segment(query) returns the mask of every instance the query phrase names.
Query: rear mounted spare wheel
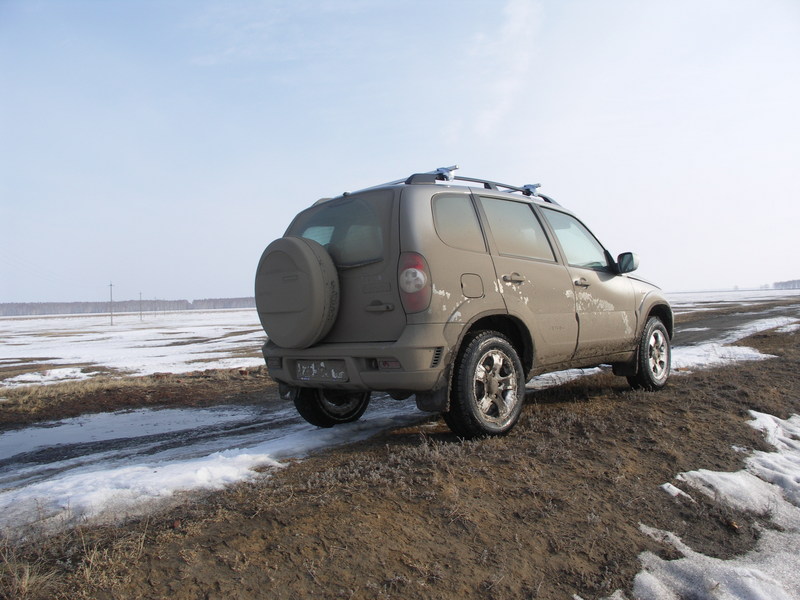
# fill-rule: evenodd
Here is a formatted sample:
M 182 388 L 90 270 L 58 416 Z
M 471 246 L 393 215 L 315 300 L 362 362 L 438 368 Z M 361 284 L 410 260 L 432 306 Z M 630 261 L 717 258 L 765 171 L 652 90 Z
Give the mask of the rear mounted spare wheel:
M 337 271 L 330 256 L 322 245 L 315 241 L 297 237 L 284 237 L 274 241 L 265 249 L 258 266 L 255 283 L 256 306 L 262 326 L 270 339 L 280 347 L 295 349 L 307 348 L 324 338 L 333 326 L 339 307 L 339 285 Z

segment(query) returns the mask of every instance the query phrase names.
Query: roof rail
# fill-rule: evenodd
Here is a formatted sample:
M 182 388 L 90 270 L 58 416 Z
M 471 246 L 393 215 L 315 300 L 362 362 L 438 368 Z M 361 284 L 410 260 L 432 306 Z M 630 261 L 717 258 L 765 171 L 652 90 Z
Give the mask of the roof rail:
M 383 187 L 407 183 L 433 183 L 438 180 L 443 181 L 449 181 L 453 180 L 452 171 L 459 169 L 458 165 L 453 165 L 449 167 L 443 167 L 427 172 L 414 174 L 407 178 L 395 180 L 367 187 L 356 191 L 361 192 Z M 342 195 L 346 196 L 357 192 L 346 192 Z
M 434 183 L 437 181 L 463 181 L 473 183 L 479 183 L 483 185 L 485 189 L 496 191 L 505 190 L 509 190 L 513 192 L 519 192 L 526 196 L 531 196 L 540 198 L 546 202 L 558 205 L 553 199 L 538 192 L 538 189 L 542 184 L 527 184 L 521 187 L 494 181 L 476 178 L 453 175 L 453 171 L 459 168 L 455 165 L 450 167 L 443 167 L 430 172 L 413 174 L 405 180 L 405 184 L 413 184 Z
M 507 190 L 514 192 L 519 192 L 526 196 L 531 196 L 539 198 L 546 202 L 557 205 L 559 204 L 551 198 L 538 192 L 539 184 L 526 184 L 521 187 L 483 179 L 459 176 L 452 173 L 459 168 L 458 164 L 447 167 L 441 167 L 429 172 L 415 173 L 405 179 L 401 179 L 369 187 L 358 191 L 364 191 L 391 185 L 405 184 L 409 185 L 416 184 L 430 184 L 439 181 L 462 181 L 482 184 L 485 189 L 496 191 Z M 352 193 L 346 191 L 344 195 Z
M 453 165 L 449 167 L 441 167 L 432 171 L 413 174 L 404 181 L 407 184 L 433 183 L 436 181 L 451 181 L 455 179 L 460 179 L 460 177 L 452 175 L 454 174 L 452 173 L 460 167 L 457 165 Z

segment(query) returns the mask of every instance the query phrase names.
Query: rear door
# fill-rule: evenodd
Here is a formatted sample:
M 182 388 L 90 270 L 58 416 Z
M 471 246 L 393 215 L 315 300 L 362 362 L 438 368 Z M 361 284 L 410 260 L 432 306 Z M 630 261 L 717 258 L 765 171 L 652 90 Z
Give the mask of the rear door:
M 578 347 L 575 355 L 576 359 L 606 356 L 632 349 L 637 326 L 633 288 L 631 282 L 626 276 L 617 274 L 606 250 L 588 229 L 573 216 L 553 209 L 541 207 L 542 212 L 553 230 L 565 259 L 574 291 L 579 325 Z
M 531 332 L 534 340 L 536 367 L 568 361 L 573 355 L 578 337 L 578 327 L 570 275 L 565 266 L 557 262 L 555 252 L 530 202 L 484 196 L 480 196 L 480 203 L 491 233 L 494 249 L 494 257 L 498 280 L 508 312 L 523 321 Z
M 372 342 L 395 341 L 401 334 L 406 321 L 397 286 L 397 204 L 393 190 L 386 189 L 350 195 L 323 202 L 301 213 L 290 226 L 286 234 L 312 239 L 320 243 L 329 253 L 337 269 L 340 287 L 339 309 L 335 323 L 323 342 Z

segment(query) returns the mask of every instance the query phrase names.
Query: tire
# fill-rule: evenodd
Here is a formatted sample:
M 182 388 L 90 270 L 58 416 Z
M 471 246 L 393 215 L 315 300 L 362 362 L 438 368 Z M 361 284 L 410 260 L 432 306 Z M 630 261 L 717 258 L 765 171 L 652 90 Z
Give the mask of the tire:
M 306 348 L 322 340 L 332 328 L 338 314 L 340 289 L 336 267 L 324 247 L 315 241 L 297 237 L 285 237 L 274 241 L 265 249 L 258 265 L 255 282 L 256 306 L 262 326 L 270 339 L 279 346 L 291 349 L 301 349 Z
M 651 317 L 647 322 L 639 342 L 636 363 L 636 374 L 626 378 L 633 389 L 643 389 L 653 391 L 663 388 L 666 384 L 670 374 L 671 364 L 671 345 L 669 335 L 661 320 L 656 317 Z
M 469 338 L 456 359 L 454 369 L 449 411 L 442 416 L 455 435 L 468 439 L 479 437 L 504 435 L 510 431 L 516 423 L 523 407 L 525 394 L 525 375 L 517 352 L 508 339 L 498 332 L 486 331 Z
M 364 413 L 369 403 L 370 397 L 370 392 L 355 392 L 309 388 L 295 388 L 292 395 L 295 406 L 301 416 L 308 422 L 318 427 L 329 428 L 335 425 L 357 421 Z

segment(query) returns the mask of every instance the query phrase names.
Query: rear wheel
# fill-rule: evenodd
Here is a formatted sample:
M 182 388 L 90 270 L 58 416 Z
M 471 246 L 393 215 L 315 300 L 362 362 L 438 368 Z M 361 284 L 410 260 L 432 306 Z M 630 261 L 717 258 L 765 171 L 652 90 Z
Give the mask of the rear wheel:
M 299 413 L 305 420 L 314 425 L 326 428 L 339 424 L 356 421 L 363 415 L 369 403 L 370 397 L 370 392 L 356 392 L 310 388 L 296 388 L 292 394 L 292 398 Z
M 665 386 L 670 373 L 671 365 L 671 347 L 669 335 L 661 320 L 656 317 L 651 317 L 647 323 L 640 339 L 637 360 L 637 371 L 635 375 L 627 377 L 629 383 L 633 389 L 659 390 Z
M 506 337 L 497 332 L 488 331 L 477 334 L 468 342 L 456 360 L 451 395 L 450 410 L 444 414 L 445 421 L 454 433 L 465 438 L 470 438 L 505 434 L 516 424 L 522 409 L 525 391 L 525 379 L 521 362 L 515 349 Z

